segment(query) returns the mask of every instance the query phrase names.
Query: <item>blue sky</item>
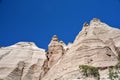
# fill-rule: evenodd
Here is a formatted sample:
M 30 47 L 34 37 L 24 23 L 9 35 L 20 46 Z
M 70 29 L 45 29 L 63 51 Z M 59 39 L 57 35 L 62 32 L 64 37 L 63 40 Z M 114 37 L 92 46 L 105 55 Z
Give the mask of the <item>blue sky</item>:
M 99 18 L 104 22 L 114 27 L 120 28 L 120 0 L 0 0 L 0 46 L 6 46 L 14 44 L 17 42 L 22 41 L 26 41 L 35 42 L 39 47 L 47 49 L 47 47 L 51 39 L 51 38 L 54 34 L 58 35 L 59 39 L 64 41 L 65 43 L 72 42 L 74 42 L 73 41 L 78 33 L 81 29 L 84 22 L 88 22 L 93 18 Z

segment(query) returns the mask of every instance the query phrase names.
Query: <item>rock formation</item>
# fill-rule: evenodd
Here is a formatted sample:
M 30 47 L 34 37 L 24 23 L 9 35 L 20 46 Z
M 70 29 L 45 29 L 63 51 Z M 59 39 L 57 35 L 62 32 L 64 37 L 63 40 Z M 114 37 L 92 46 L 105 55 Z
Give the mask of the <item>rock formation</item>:
M 48 63 L 48 67 L 51 68 L 61 57 L 64 53 L 64 43 L 60 41 L 59 43 L 58 39 L 56 35 L 54 35 L 48 47 L 48 54 L 47 52 L 48 56 L 48 60 L 49 59 Z
M 59 60 L 65 53 L 65 46 L 66 46 L 63 41 L 59 41 L 57 36 L 55 34 L 52 38 L 52 39 L 49 45 L 48 46 L 48 50 L 46 54 L 47 58 L 45 61 L 42 69 L 43 69 L 43 71 L 41 75 L 42 78 L 54 64 L 55 65 Z
M 112 66 L 116 65 L 118 61 L 116 57 L 117 56 L 119 51 L 117 53 L 116 48 L 119 47 L 120 47 L 120 30 L 115 28 L 113 28 L 102 22 L 98 19 L 94 18 L 90 23 L 89 26 L 86 22 L 83 26 L 83 28 L 76 38 L 72 45 L 69 49 L 57 63 L 51 68 L 43 78 L 42 80 L 88 80 L 86 79 L 84 79 L 80 72 L 79 71 L 79 65 L 88 65 L 100 68 L 103 68 L 103 70 L 100 70 L 100 78 L 102 79 L 104 78 L 106 80 L 108 79 L 108 69 L 105 68 L 109 68 L 107 67 Z M 90 80 L 95 80 L 93 79 L 88 79 Z
M 1 47 L 0 50 L 0 80 L 96 80 L 96 78 L 94 77 L 87 77 L 83 76 L 79 68 L 80 65 L 84 65 L 93 66 L 99 69 L 99 72 L 100 80 L 110 80 L 108 76 L 109 73 L 108 68 L 114 66 L 118 63 L 118 59 L 117 58 L 120 54 L 120 30 L 115 28 L 113 28 L 97 19 L 98 18 L 94 18 L 94 19 L 90 21 L 90 24 L 86 23 L 84 23 L 83 28 L 79 34 L 78 34 L 73 43 L 69 43 L 67 46 L 63 41 L 59 41 L 58 37 L 55 34 L 52 38 L 49 45 L 48 46 L 48 50 L 46 51 L 43 49 L 38 48 L 34 43 L 30 42 L 21 42 L 17 43 L 14 45 L 6 47 Z
M 45 50 L 43 49 L 41 49 L 37 47 L 36 46 L 34 43 L 30 42 L 20 42 L 16 44 L 11 46 L 0 48 L 0 80 L 39 80 L 39 77 L 41 72 L 41 68 L 43 64 L 45 59 L 46 59 L 45 52 Z

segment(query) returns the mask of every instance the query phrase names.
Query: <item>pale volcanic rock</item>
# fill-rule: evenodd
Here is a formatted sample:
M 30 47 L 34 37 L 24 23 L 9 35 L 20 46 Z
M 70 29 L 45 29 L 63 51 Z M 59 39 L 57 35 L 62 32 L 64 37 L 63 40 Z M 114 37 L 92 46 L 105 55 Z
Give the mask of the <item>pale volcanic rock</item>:
M 43 70 L 41 76 L 39 77 L 43 78 L 49 70 L 50 68 L 51 70 L 52 66 L 54 66 L 61 58 L 65 53 L 66 47 L 67 47 L 65 43 L 63 41 L 59 41 L 57 36 L 55 34 L 52 38 L 52 39 L 49 44 L 48 46 L 48 50 L 46 56 L 47 58 L 44 63 L 42 69 Z
M 48 47 L 48 56 L 49 60 L 48 63 L 48 67 L 51 68 L 61 57 L 64 53 L 64 49 L 65 45 L 64 42 L 60 41 L 59 43 L 58 37 L 55 35 L 54 35 Z
M 120 55 L 120 30 L 115 28 L 113 28 L 106 24 L 100 21 L 100 19 L 95 18 L 90 21 L 90 24 L 85 22 L 82 29 L 75 39 L 73 43 L 69 43 L 67 46 L 63 41 L 59 41 L 58 36 L 54 35 L 48 46 L 48 52 L 43 49 L 39 48 L 32 42 L 21 42 L 17 43 L 14 45 L 6 47 L 0 47 L 0 80 L 96 80 L 96 78 L 94 77 L 87 77 L 83 76 L 79 68 L 79 65 L 88 65 L 93 66 L 99 68 L 100 78 L 100 80 L 111 80 L 109 79 L 108 78 L 108 68 L 114 66 L 118 63 L 117 56 Z
M 116 48 L 120 47 L 120 30 L 115 28 L 113 28 L 102 22 L 98 19 L 94 18 L 93 21 L 92 19 L 89 26 L 86 22 L 83 26 L 83 28 L 76 38 L 74 42 L 65 55 L 50 69 L 46 75 L 42 80 L 86 80 L 86 79 L 82 78 L 81 73 L 79 71 L 79 65 L 89 65 L 100 68 L 105 68 L 107 67 L 116 65 L 118 61 L 116 55 L 118 54 L 116 50 Z M 103 70 L 104 72 L 104 74 L 108 74 L 108 72 Z M 89 80 L 95 80 L 91 78 L 92 79 L 87 79 Z M 101 73 L 100 75 L 102 75 L 101 77 L 103 77 L 103 75 Z M 108 76 L 105 77 L 105 75 L 104 78 L 109 77 Z
M 45 50 L 43 49 L 41 49 L 37 47 L 36 46 L 34 43 L 30 42 L 20 42 L 16 44 L 8 47 L 1 48 L 0 51 L 0 79 L 3 80 L 39 80 L 39 77 L 41 72 L 40 68 L 41 69 L 43 63 L 46 58 L 45 54 Z M 30 71 L 33 70 L 33 71 L 31 74 Z M 35 67 L 35 70 L 32 68 Z M 33 66 L 34 65 L 36 66 Z

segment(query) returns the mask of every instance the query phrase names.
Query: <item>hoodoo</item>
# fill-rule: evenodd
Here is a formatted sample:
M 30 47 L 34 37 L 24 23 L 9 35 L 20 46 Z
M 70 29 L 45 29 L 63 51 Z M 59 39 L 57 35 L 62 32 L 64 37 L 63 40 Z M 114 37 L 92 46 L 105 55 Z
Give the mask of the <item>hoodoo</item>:
M 79 33 L 75 39 L 73 43 L 69 43 L 67 46 L 63 41 L 59 41 L 58 37 L 55 34 L 52 38 L 48 46 L 48 50 L 46 51 L 43 49 L 39 48 L 32 42 L 20 42 L 8 47 L 1 47 L 0 50 L 0 80 L 112 80 L 119 80 L 120 76 L 120 30 L 116 28 L 113 28 L 106 24 L 100 21 L 102 20 L 95 18 L 90 21 L 90 23 L 84 23 L 82 29 Z M 111 74 L 111 73 L 118 77 L 115 77 L 109 74 Z

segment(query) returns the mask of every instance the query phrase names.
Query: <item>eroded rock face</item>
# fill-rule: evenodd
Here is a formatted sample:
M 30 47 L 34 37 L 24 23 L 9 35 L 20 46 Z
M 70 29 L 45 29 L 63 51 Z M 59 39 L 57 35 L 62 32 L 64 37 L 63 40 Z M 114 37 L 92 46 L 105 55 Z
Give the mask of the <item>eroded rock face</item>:
M 50 68 L 61 58 L 64 53 L 64 43 L 61 41 L 59 42 L 57 37 L 58 36 L 54 35 L 48 47 L 48 54 L 47 52 L 48 56 L 48 60 L 49 58 L 48 64 L 49 69 Z
M 100 79 L 105 78 L 105 80 L 109 79 L 108 78 L 108 69 L 106 69 L 110 66 L 113 66 L 117 64 L 118 61 L 116 57 L 119 53 L 120 41 L 120 30 L 115 28 L 113 28 L 102 22 L 98 19 L 94 18 L 96 19 L 91 20 L 90 24 L 85 23 L 83 28 L 81 32 L 79 33 L 71 47 L 69 49 L 57 63 L 51 67 L 51 68 L 43 78 L 42 80 L 86 80 L 79 71 L 79 65 L 88 65 L 100 68 L 104 69 L 102 70 L 100 70 Z M 94 78 L 90 78 L 87 80 L 95 80 Z
M 66 46 L 63 41 L 59 41 L 57 36 L 55 34 L 52 38 L 52 39 L 48 47 L 47 55 L 46 53 L 47 58 L 44 63 L 43 65 L 43 69 L 42 67 L 43 71 L 41 75 L 42 78 L 52 67 L 54 65 L 58 62 L 65 53 L 65 50 Z
M 79 34 L 78 34 L 73 43 L 69 43 L 67 46 L 63 41 L 59 41 L 57 36 L 55 35 L 53 36 L 51 41 L 49 45 L 48 46 L 48 51 L 44 52 L 46 51 L 43 49 L 38 48 L 34 43 L 28 42 L 20 42 L 14 45 L 6 47 L 1 47 L 0 50 L 0 80 L 96 80 L 96 78 L 94 77 L 87 77 L 83 76 L 81 72 L 80 73 L 79 65 L 86 65 L 93 66 L 99 68 L 100 78 L 102 80 L 111 80 L 109 79 L 108 78 L 108 68 L 117 64 L 118 63 L 117 56 L 120 55 L 120 30 L 115 28 L 113 28 L 102 22 L 99 19 L 95 18 L 94 19 L 90 21 L 90 24 L 86 23 L 84 23 L 83 28 Z
M 30 42 L 20 42 L 16 44 L 8 47 L 0 48 L 0 80 L 39 80 L 39 77 L 41 72 L 41 68 L 43 64 L 45 59 L 46 59 L 45 52 L 45 50 L 43 49 L 41 49 L 37 47 L 36 46 L 34 43 Z

